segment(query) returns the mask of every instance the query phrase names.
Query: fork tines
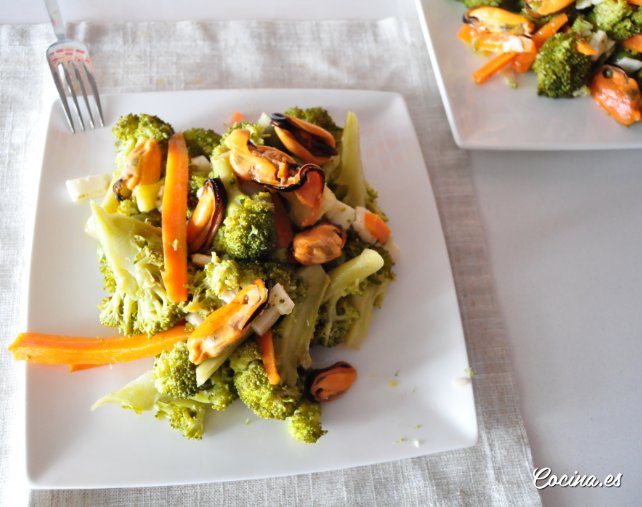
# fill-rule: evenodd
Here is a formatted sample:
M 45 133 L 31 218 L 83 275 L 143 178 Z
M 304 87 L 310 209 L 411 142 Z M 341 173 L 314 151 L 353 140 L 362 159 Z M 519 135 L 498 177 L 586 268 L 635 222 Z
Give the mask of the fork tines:
M 57 55 L 55 50 L 48 58 L 50 69 L 64 110 L 65 116 L 72 133 L 75 133 L 74 115 L 77 119 L 82 132 L 86 129 L 84 117 L 88 118 L 90 127 L 104 126 L 103 114 L 98 91 L 95 79 L 86 62 L 86 54 L 82 55 L 83 59 L 70 58 L 70 50 L 60 49 L 63 54 Z M 84 103 L 79 103 L 78 96 L 82 97 Z M 74 116 L 72 113 L 69 102 L 73 107 Z M 97 111 L 97 123 L 94 115 Z M 86 93 L 89 89 L 90 94 Z

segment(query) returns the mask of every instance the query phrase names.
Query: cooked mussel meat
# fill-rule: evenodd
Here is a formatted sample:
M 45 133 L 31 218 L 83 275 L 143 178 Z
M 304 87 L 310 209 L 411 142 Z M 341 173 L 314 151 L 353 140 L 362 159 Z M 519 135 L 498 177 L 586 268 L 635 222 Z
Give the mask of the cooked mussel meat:
M 279 113 L 275 113 L 270 115 L 275 132 L 287 150 L 305 162 L 320 165 L 325 164 L 333 156 L 337 154 L 336 146 L 336 142 L 331 133 L 319 126 L 296 117 Z
M 206 180 L 201 188 L 199 200 L 187 224 L 187 242 L 191 252 L 210 251 L 216 234 L 223 220 L 226 207 L 227 197 L 225 188 L 220 178 Z
M 292 254 L 295 260 L 301 264 L 307 266 L 324 264 L 340 257 L 346 241 L 346 233 L 342 228 L 330 223 L 320 223 L 295 235 L 292 242 Z
M 641 92 L 637 82 L 622 69 L 612 65 L 605 65 L 600 68 L 591 81 L 590 88 L 592 97 L 607 113 L 620 123 L 626 126 L 642 121 L 642 101 Z
M 126 157 L 121 172 L 121 177 L 113 184 L 113 190 L 117 198 L 121 200 L 129 198 L 134 188 L 139 184 L 144 185 L 157 182 L 161 175 L 161 168 L 162 158 L 161 149 L 158 143 L 155 139 L 141 139 Z
M 468 24 L 480 30 L 496 33 L 500 33 L 520 35 L 528 35 L 532 33 L 534 29 L 534 23 L 524 16 L 498 7 L 483 6 L 470 9 L 464 14 L 463 21 Z
M 356 369 L 352 367 L 348 362 L 340 361 L 326 368 L 310 372 L 308 383 L 308 392 L 316 401 L 323 402 L 331 401 L 337 398 L 347 391 L 352 385 L 356 379 L 357 374 Z

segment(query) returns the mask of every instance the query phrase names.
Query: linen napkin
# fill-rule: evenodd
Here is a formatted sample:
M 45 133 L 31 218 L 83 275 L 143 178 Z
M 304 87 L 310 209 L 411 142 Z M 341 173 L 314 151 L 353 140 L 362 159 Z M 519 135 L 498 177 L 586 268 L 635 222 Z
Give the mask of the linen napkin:
M 88 43 L 102 93 L 219 88 L 346 88 L 383 90 L 401 92 L 407 101 L 433 185 L 455 279 L 473 377 L 480 437 L 478 443 L 470 448 L 406 460 L 331 472 L 258 480 L 157 488 L 69 491 L 33 491 L 23 500 L 32 505 L 63 506 L 254 505 L 333 505 L 368 506 L 443 505 L 528 506 L 541 504 L 531 481 L 532 459 L 521 415 L 505 332 L 495 298 L 483 227 L 480 219 L 467 153 L 454 146 L 417 19 L 390 18 L 381 20 L 154 22 L 106 24 L 82 23 L 69 26 L 70 36 Z M 16 505 L 13 495 L 24 493 L 19 486 L 22 446 L 22 372 L 5 349 L 19 330 L 25 297 L 20 296 L 27 274 L 24 244 L 33 213 L 26 204 L 39 168 L 38 154 L 43 138 L 46 111 L 45 97 L 54 96 L 43 54 L 51 39 L 49 26 L 0 26 L 0 180 L 7 195 L 0 202 L 0 300 L 3 310 L 0 319 L 4 350 L 0 356 L 3 374 L 0 378 L 0 480 L 3 505 Z

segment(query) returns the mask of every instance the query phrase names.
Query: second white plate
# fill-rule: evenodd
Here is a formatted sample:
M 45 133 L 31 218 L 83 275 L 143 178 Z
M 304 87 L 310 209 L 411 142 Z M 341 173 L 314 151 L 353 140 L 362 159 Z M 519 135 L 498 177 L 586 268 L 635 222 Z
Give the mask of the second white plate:
M 499 75 L 480 86 L 472 81 L 472 72 L 487 62 L 487 57 L 476 54 L 457 37 L 466 8 L 463 3 L 453 0 L 415 0 L 432 63 L 455 142 L 461 147 L 467 149 L 520 150 L 569 150 L 630 149 L 642 147 L 642 123 L 626 128 L 607 115 L 590 97 L 570 99 L 551 99 L 537 96 L 535 75 L 531 73 L 519 76 L 519 87 L 513 90 Z

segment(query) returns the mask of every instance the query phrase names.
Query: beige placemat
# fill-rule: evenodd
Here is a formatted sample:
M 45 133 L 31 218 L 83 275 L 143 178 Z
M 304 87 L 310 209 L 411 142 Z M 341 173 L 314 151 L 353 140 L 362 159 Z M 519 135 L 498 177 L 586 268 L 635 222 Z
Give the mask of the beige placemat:
M 24 492 L 19 487 L 23 387 L 22 368 L 11 361 L 5 348 L 18 331 L 25 297 L 20 295 L 27 273 L 23 244 L 31 213 L 28 204 L 37 170 L 46 112 L 45 95 L 51 96 L 52 85 L 44 64 L 44 50 L 52 40 L 49 26 L 0 26 L 0 179 L 6 194 L 0 202 L 0 291 L 2 343 L 0 387 L 0 484 L 3 488 L 1 505 L 15 505 L 15 495 L 32 505 L 65 506 L 254 505 L 405 505 L 540 505 L 539 497 L 531 482 L 532 459 L 520 412 L 507 341 L 495 298 L 485 241 L 466 152 L 459 150 L 453 143 L 417 19 L 388 19 L 376 21 L 267 21 L 94 24 L 84 23 L 71 26 L 70 35 L 89 43 L 102 93 L 209 88 L 346 88 L 400 91 L 408 103 L 434 188 L 453 269 L 472 369 L 480 434 L 479 443 L 472 448 L 413 459 L 332 472 L 271 479 L 191 486 L 140 489 Z

